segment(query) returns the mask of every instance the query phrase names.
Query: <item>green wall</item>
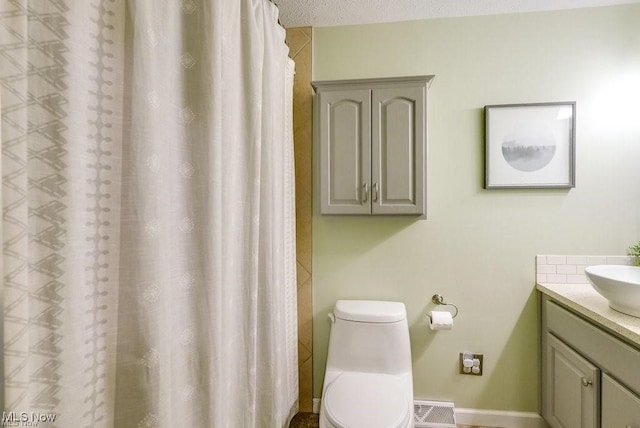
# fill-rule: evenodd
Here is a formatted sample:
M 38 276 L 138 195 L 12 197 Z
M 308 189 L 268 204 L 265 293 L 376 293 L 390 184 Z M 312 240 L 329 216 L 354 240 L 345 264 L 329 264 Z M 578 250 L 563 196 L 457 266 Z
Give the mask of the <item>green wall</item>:
M 538 254 L 623 254 L 628 246 L 640 238 L 640 25 L 640 4 L 553 12 L 415 21 L 402 23 L 314 28 L 313 80 L 319 80 L 435 74 L 428 101 L 428 219 L 394 218 L 347 218 L 318 216 L 316 202 L 313 224 L 314 330 L 314 396 L 320 398 L 330 325 L 326 316 L 337 299 L 348 298 L 401 300 L 407 306 L 412 344 L 415 397 L 424 399 L 453 400 L 457 407 L 522 411 L 537 411 L 537 299 L 534 289 L 534 257 Z M 577 101 L 577 155 L 576 188 L 569 190 L 484 190 L 484 140 L 483 105 L 496 104 L 561 101 Z M 438 292 L 461 309 L 452 331 L 431 332 L 424 316 L 433 307 L 429 299 Z M 484 353 L 485 371 L 482 377 L 457 375 L 457 353 L 466 350 Z

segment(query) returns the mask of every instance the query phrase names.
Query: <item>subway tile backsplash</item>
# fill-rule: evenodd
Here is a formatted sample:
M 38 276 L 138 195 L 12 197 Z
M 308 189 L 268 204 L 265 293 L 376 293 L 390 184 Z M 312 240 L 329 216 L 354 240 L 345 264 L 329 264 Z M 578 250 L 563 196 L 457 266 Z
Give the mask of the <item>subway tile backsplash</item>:
M 538 255 L 536 258 L 536 281 L 539 283 L 551 283 L 568 284 L 575 283 L 577 284 L 588 283 L 584 270 L 587 266 L 604 264 L 615 265 L 632 265 L 632 257 L 626 256 L 596 256 L 564 255 Z

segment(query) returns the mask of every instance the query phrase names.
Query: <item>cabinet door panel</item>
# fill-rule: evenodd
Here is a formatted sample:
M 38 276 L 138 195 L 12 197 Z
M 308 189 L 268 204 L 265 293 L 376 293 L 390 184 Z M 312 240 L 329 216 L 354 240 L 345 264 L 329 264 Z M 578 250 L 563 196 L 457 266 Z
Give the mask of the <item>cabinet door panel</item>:
M 608 428 L 613 427 L 626 428 L 624 427 L 640 428 L 640 398 L 629 390 L 604 373 L 602 385 L 602 427 Z
M 599 369 L 582 357 L 551 334 L 547 334 L 546 360 L 543 365 L 545 379 L 544 394 L 545 398 L 544 417 L 553 428 L 599 428 L 599 418 L 598 405 L 600 378 Z
M 320 125 L 321 163 L 320 167 L 321 191 L 321 214 L 367 214 L 371 212 L 369 195 L 368 194 L 370 179 L 370 114 L 371 110 L 369 90 L 351 90 L 347 91 L 325 92 L 320 94 Z
M 425 185 L 424 181 L 426 164 L 425 159 L 425 86 L 418 87 L 403 87 L 376 89 L 372 90 L 372 178 L 374 189 L 374 197 L 372 210 L 374 214 L 424 214 Z

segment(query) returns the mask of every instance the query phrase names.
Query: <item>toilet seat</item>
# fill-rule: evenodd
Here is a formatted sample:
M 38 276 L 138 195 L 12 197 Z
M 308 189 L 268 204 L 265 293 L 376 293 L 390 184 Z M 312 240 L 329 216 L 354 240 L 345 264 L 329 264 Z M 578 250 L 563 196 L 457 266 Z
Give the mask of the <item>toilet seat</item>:
M 406 384 L 401 376 L 375 373 L 345 372 L 339 376 L 328 386 L 323 398 L 323 405 L 327 418 L 334 426 L 342 428 L 355 428 L 359 427 L 376 428 L 403 428 L 409 426 L 411 414 L 407 399 L 407 391 Z

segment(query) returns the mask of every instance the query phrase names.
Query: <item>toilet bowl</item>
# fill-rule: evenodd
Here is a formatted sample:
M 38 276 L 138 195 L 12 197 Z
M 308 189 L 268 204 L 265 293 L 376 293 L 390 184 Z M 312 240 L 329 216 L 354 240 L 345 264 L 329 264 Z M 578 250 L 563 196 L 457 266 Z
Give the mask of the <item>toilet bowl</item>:
M 412 427 L 411 420 L 413 416 L 413 405 L 406 395 L 406 383 L 396 375 L 355 373 L 344 373 L 334 380 L 328 387 L 323 399 L 323 410 L 321 427 L 341 428 L 350 427 L 360 427 L 399 428 Z
M 320 428 L 405 428 L 414 427 L 412 374 L 409 335 L 404 304 L 396 302 L 350 300 L 339 300 L 330 316 L 332 322 L 320 414 Z

